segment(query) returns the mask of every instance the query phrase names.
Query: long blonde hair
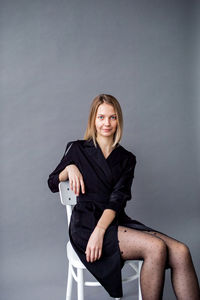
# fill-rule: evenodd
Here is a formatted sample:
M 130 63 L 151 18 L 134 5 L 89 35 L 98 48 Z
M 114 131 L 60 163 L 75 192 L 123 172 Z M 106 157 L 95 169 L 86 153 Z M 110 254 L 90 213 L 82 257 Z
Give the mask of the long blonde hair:
M 89 114 L 87 127 L 84 136 L 83 140 L 89 140 L 93 139 L 95 146 L 97 146 L 96 141 L 96 133 L 95 120 L 97 112 L 99 106 L 104 103 L 112 105 L 114 109 L 117 116 L 117 128 L 114 134 L 113 141 L 113 148 L 120 141 L 122 137 L 123 127 L 123 117 L 121 107 L 118 101 L 114 96 L 107 94 L 101 94 L 97 96 L 93 99 L 93 100 L 90 107 L 90 112 Z

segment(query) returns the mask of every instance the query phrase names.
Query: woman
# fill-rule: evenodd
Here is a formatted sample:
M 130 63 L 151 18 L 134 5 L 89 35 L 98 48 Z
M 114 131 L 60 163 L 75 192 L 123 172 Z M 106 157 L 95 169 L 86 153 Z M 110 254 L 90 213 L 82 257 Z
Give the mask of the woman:
M 124 210 L 127 202 L 131 199 L 131 189 L 136 161 L 135 155 L 118 144 L 122 136 L 123 121 L 121 108 L 119 102 L 112 95 L 102 94 L 94 98 L 91 106 L 87 128 L 83 140 L 68 142 L 63 158 L 55 170 L 49 175 L 48 184 L 52 192 L 58 192 L 58 182 L 69 180 L 71 190 L 77 195 L 77 203 L 73 210 L 69 230 L 69 235 L 71 243 L 81 260 L 88 269 L 104 287 L 111 297 L 123 297 L 121 278 L 121 270 L 124 265 L 125 260 L 144 260 L 141 271 L 141 292 L 144 300 L 154 300 L 162 299 L 165 273 L 165 269 L 170 268 L 173 288 L 177 299 L 194 300 L 200 299 L 198 281 L 188 247 L 182 243 L 127 216 Z

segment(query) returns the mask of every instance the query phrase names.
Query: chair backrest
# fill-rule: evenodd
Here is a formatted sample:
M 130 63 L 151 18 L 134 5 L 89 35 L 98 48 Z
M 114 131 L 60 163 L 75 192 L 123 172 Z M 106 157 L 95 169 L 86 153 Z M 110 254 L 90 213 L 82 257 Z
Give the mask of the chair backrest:
M 68 227 L 70 222 L 72 211 L 73 206 L 77 203 L 77 197 L 74 192 L 70 189 L 69 182 L 69 180 L 58 183 L 60 184 L 59 185 L 59 192 L 61 203 L 66 206 L 66 211 L 67 215 Z

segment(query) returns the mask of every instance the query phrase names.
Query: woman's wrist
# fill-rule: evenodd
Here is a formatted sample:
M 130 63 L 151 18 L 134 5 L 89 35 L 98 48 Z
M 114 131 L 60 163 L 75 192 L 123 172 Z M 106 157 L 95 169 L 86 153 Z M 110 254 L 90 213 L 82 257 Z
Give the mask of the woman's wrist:
M 103 232 L 104 234 L 106 230 L 106 228 L 102 226 L 97 224 L 96 227 L 97 229 L 98 227 L 99 231 Z
M 61 182 L 62 181 L 66 181 L 68 178 L 68 172 L 66 168 L 59 174 L 59 181 Z

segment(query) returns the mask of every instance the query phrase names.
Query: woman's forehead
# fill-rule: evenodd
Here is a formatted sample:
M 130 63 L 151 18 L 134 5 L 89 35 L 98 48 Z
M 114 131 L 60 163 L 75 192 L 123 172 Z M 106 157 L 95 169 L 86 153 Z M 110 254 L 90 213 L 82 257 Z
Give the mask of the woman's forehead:
M 99 114 L 115 114 L 115 110 L 113 106 L 110 104 L 104 103 L 100 105 L 99 106 L 97 112 Z

